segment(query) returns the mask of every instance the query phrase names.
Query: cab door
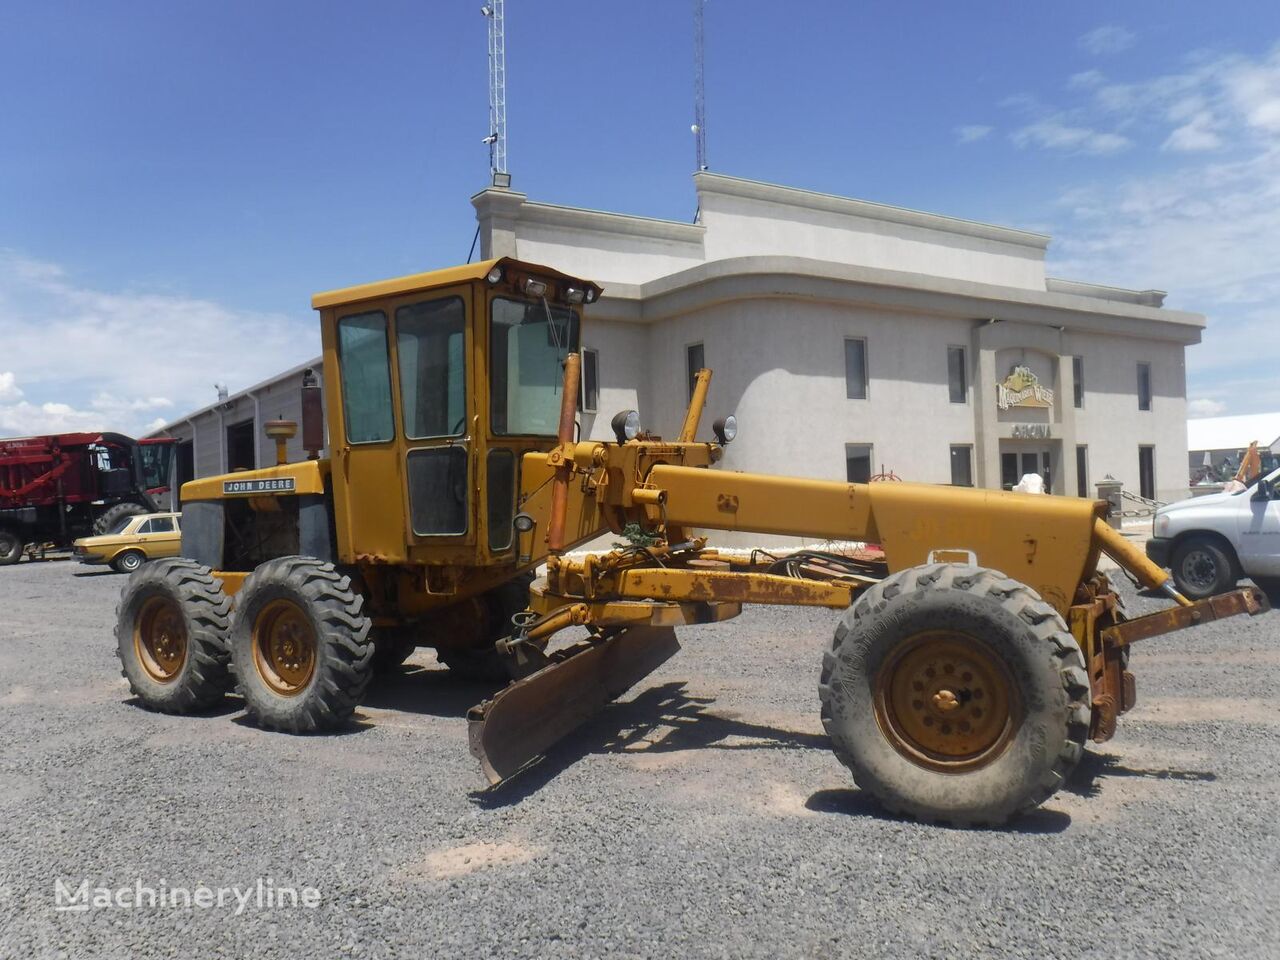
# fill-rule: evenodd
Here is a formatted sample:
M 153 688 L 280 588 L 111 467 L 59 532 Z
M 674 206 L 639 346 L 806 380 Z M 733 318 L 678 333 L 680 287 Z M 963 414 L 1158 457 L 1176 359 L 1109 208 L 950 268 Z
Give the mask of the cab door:
M 449 560 L 450 548 L 474 544 L 476 524 L 473 493 L 474 457 L 477 441 L 470 379 L 472 336 L 469 322 L 471 287 L 464 285 L 415 294 L 392 301 L 396 390 L 402 442 L 404 537 L 416 559 Z
M 344 305 L 325 318 L 323 327 L 327 417 L 331 432 L 332 472 L 338 558 L 348 564 L 365 557 L 377 557 L 388 562 L 403 562 L 406 557 L 402 500 L 403 482 L 392 389 L 391 318 L 383 303 Z

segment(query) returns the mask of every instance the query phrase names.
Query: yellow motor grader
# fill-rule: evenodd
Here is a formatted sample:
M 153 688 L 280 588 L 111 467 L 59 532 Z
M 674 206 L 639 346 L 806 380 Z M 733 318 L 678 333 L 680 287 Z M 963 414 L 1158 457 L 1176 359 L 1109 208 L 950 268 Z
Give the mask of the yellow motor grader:
M 746 603 L 823 606 L 840 612 L 822 663 L 817 697 L 833 750 L 861 786 L 892 811 L 962 824 L 998 824 L 1041 803 L 1062 785 L 1089 739 L 1105 741 L 1136 697 L 1126 655 L 1130 642 L 1212 619 L 1266 609 L 1262 594 L 1243 589 L 1194 604 L 1178 594 L 1166 576 L 1106 523 L 1104 502 L 906 483 L 856 484 L 713 470 L 738 428 L 732 416 L 715 421 L 712 439 L 698 439 L 710 372 L 702 370 L 676 440 L 645 432 L 636 411 L 618 412 L 611 443 L 576 439 L 581 312 L 601 295 L 598 285 L 535 264 L 499 259 L 315 295 L 322 329 L 325 396 L 311 376 L 303 387 L 303 461 L 286 463 L 285 444 L 298 427 L 283 420 L 265 424 L 278 445 L 277 465 L 184 484 L 183 557 L 145 565 L 126 584 L 118 611 L 117 640 L 125 676 L 143 705 L 178 714 L 206 709 L 237 688 L 250 717 L 265 727 L 302 733 L 348 724 L 379 664 L 398 664 L 417 646 L 430 646 L 451 670 L 466 677 L 502 677 L 510 682 L 469 714 L 471 746 L 491 783 L 514 775 L 598 709 L 645 677 L 677 650 L 676 627 L 732 619 Z M 852 556 L 814 550 L 742 558 L 710 547 L 703 531 L 736 531 L 879 544 Z M 1152 616 L 1127 620 L 1098 562 L 1102 552 L 1175 604 Z M 566 551 L 610 531 L 627 545 L 574 559 Z M 569 627 L 585 638 L 567 645 L 556 638 Z

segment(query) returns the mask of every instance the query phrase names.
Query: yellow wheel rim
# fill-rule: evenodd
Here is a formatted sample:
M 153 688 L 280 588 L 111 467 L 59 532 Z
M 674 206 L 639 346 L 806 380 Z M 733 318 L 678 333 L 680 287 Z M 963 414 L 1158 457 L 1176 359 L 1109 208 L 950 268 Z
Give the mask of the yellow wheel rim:
M 185 621 L 177 601 L 167 596 L 151 596 L 144 601 L 135 624 L 133 635 L 135 654 L 145 673 L 157 683 L 170 683 L 180 674 L 187 659 L 188 642 Z
M 952 772 L 966 772 L 990 764 L 1004 752 L 1018 727 L 1021 707 L 1008 668 L 986 643 L 964 634 L 947 631 L 927 631 L 911 637 L 887 660 L 877 675 L 875 687 L 875 713 L 882 731 L 897 750 L 921 766 Z
M 291 600 L 279 599 L 270 602 L 258 613 L 253 626 L 252 637 L 254 665 L 263 682 L 276 693 L 285 696 L 293 696 L 303 691 L 309 684 L 315 672 L 317 641 L 311 622 L 301 607 Z

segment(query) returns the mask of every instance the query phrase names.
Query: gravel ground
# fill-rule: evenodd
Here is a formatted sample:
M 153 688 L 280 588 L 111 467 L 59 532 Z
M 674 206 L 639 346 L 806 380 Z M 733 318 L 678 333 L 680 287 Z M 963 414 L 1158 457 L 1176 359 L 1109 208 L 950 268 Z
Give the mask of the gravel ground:
M 966 832 L 886 818 L 856 790 L 828 749 L 818 720 L 815 681 L 835 616 L 825 611 L 757 609 L 728 624 L 682 632 L 685 650 L 521 780 L 497 794 L 478 793 L 479 771 L 467 752 L 464 713 L 488 688 L 451 682 L 428 651 L 372 690 L 357 729 L 342 736 L 298 737 L 263 732 L 244 722 L 234 700 L 213 716 L 181 718 L 152 714 L 133 704 L 118 670 L 110 634 L 122 578 L 63 561 L 0 569 L 0 957 L 89 956 L 176 957 L 600 957 L 1275 957 L 1280 939 L 1280 826 L 1277 682 L 1280 678 L 1280 613 L 1208 625 L 1143 644 L 1133 655 L 1140 702 L 1110 744 L 1092 747 L 1068 788 L 1010 830 Z M 194 907 L 55 911 L 55 880 L 76 886 L 252 887 L 260 877 L 265 885 L 319 890 L 319 907 Z M 1131 611 L 1162 605 L 1128 592 Z

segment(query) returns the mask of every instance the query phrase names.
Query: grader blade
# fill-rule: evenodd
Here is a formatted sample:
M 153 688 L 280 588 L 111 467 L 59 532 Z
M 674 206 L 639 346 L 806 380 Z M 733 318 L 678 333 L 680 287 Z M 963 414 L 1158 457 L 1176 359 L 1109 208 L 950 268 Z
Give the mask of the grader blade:
M 579 644 L 555 655 L 551 663 L 535 673 L 508 686 L 487 701 L 473 708 L 468 715 L 470 748 L 492 785 L 508 778 L 660 666 L 680 648 L 673 627 L 633 627 L 606 640 Z

